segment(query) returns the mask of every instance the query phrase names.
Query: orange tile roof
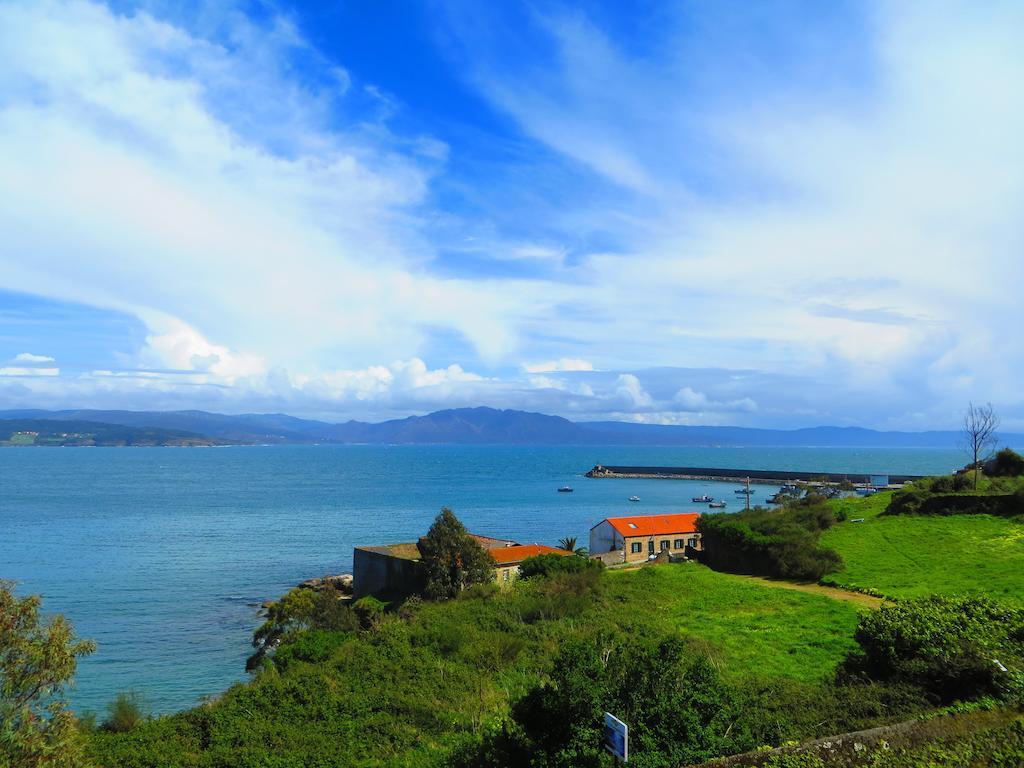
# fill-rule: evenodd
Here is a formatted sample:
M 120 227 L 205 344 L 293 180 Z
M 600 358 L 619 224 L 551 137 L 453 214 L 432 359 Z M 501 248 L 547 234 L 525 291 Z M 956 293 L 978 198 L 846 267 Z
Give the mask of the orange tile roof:
M 678 513 L 676 514 L 648 515 L 612 518 L 606 519 L 618 533 L 624 537 L 628 537 L 692 533 L 696 531 L 696 522 L 701 513 Z
M 539 544 L 518 545 L 488 550 L 498 565 L 503 566 L 517 564 L 529 557 L 544 554 L 573 555 L 573 552 Z

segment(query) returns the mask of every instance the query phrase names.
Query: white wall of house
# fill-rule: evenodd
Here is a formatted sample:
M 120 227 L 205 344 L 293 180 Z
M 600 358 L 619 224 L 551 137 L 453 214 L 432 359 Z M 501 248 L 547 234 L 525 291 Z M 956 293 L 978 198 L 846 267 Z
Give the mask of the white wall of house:
M 589 547 L 589 552 L 594 555 L 601 554 L 611 551 L 621 549 L 623 545 L 623 540 L 621 536 L 606 519 L 590 530 Z

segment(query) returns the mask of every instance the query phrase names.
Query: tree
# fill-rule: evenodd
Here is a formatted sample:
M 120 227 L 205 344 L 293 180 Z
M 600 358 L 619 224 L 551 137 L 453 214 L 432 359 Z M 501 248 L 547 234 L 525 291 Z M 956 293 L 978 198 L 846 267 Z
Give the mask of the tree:
M 487 583 L 494 578 L 495 563 L 489 552 L 470 536 L 463 525 L 449 508 L 445 507 L 436 517 L 426 536 L 421 538 L 418 545 L 423 563 L 425 582 L 425 596 L 431 599 L 441 600 L 454 598 L 466 587 L 472 584 Z
M 974 489 L 977 490 L 980 465 L 990 456 L 997 442 L 996 434 L 999 424 L 999 420 L 990 402 L 983 406 L 975 406 L 971 402 L 964 416 L 962 431 L 966 449 L 972 456 L 972 466 L 974 470 Z
M 577 552 L 577 537 L 569 536 L 559 539 L 558 544 L 559 548 L 568 551 Z
M 93 642 L 76 638 L 70 624 L 61 615 L 42 622 L 39 615 L 41 600 L 37 595 L 18 599 L 10 582 L 0 581 L 0 767 L 35 768 L 39 766 L 74 768 L 85 764 L 75 717 L 68 708 L 64 695 L 65 686 L 73 679 L 78 658 L 96 650 Z

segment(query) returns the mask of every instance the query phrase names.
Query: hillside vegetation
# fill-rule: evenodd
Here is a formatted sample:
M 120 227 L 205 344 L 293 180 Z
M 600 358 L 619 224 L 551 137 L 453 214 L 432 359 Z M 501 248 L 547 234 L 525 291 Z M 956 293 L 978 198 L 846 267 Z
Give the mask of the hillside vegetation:
M 728 745 L 733 751 L 813 734 L 823 720 L 832 729 L 879 721 L 888 706 L 878 699 L 902 701 L 901 696 L 884 690 L 857 693 L 855 706 L 842 694 L 823 688 L 854 643 L 858 614 L 853 605 L 823 597 L 768 588 L 691 563 L 644 568 L 639 571 L 570 575 L 524 581 L 506 593 L 475 587 L 455 601 L 432 603 L 412 600 L 394 612 L 382 612 L 379 606 L 362 608 L 363 629 L 356 631 L 306 630 L 285 639 L 271 663 L 249 684 L 236 686 L 211 705 L 149 722 L 125 734 L 98 732 L 92 741 L 95 758 L 105 766 L 330 765 L 444 765 L 455 748 L 474 748 L 482 728 L 498 729 L 514 705 L 558 669 L 560 649 L 571 643 L 598 643 L 611 637 L 628 644 L 672 636 L 684 642 L 686 660 L 706 658 L 711 673 L 739 697 L 751 699 L 743 716 L 745 740 Z M 763 706 L 773 710 L 770 718 L 755 716 Z M 781 690 L 789 704 L 778 703 Z

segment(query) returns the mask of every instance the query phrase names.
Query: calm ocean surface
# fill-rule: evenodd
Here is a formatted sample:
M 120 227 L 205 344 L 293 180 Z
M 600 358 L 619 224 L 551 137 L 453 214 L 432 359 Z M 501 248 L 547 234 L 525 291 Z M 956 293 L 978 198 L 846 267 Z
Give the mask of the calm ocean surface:
M 243 668 L 259 602 L 275 598 L 306 577 L 351 571 L 353 545 L 412 540 L 423 534 L 442 505 L 451 506 L 473 532 L 552 544 L 570 534 L 586 545 L 589 527 L 606 516 L 695 509 L 689 498 L 705 493 L 727 499 L 734 510 L 741 505 L 730 484 L 648 480 L 588 480 L 581 475 L 596 463 L 926 474 L 949 471 L 965 461 L 958 451 L 905 449 L 636 448 L 461 446 L 274 446 L 206 449 L 144 448 L 0 448 L 0 578 L 17 580 L 19 594 L 43 593 L 46 610 L 67 614 L 81 636 L 97 640 L 100 650 L 81 664 L 73 699 L 78 709 L 100 711 L 118 690 L 138 690 L 156 714 L 187 707 L 245 677 Z M 774 489 L 756 485 L 755 504 Z M 576 488 L 573 494 L 555 493 L 565 483 Z

